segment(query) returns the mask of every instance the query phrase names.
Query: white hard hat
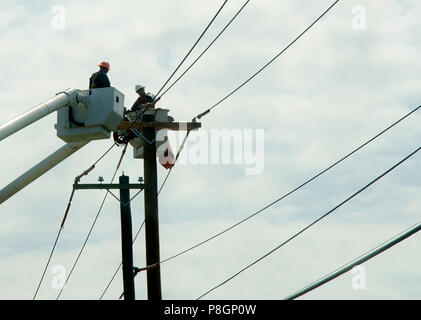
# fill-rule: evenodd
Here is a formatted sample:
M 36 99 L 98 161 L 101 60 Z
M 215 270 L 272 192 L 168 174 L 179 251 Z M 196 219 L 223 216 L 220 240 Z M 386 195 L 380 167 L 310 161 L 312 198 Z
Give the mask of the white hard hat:
M 141 89 L 146 87 L 142 85 L 141 85 L 139 85 L 139 84 L 135 86 L 135 91 L 137 92 Z

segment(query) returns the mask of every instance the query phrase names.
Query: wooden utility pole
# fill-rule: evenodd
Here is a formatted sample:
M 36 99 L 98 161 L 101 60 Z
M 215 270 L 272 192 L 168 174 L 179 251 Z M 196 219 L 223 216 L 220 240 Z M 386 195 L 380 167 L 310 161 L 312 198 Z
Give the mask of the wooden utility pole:
M 181 130 L 190 131 L 199 129 L 202 124 L 194 121 L 181 123 L 170 121 L 164 122 L 155 120 L 156 112 L 151 113 L 144 113 L 140 122 L 136 121 L 135 122 L 123 121 L 118 128 L 118 130 L 140 130 L 142 135 L 135 133 L 143 139 L 144 179 L 144 197 L 146 252 L 147 288 L 148 300 L 158 301 L 162 299 L 160 268 L 160 254 L 159 231 L 158 200 L 157 165 L 156 130 L 165 129 L 181 131 Z
M 156 137 L 155 128 L 151 127 L 145 127 L 142 131 L 144 138 L 144 181 L 145 185 L 144 194 L 145 224 L 146 252 L 146 262 L 148 266 L 151 266 L 157 264 L 156 267 L 147 270 L 147 286 L 148 300 L 162 300 L 160 269 L 159 263 L 160 261 L 159 234 L 158 203 L 157 170 L 156 147 L 155 143 Z M 143 121 L 154 121 L 154 115 L 143 115 Z
M 124 294 L 124 300 L 135 300 L 134 272 L 133 263 L 133 251 L 132 246 L 133 242 L 132 237 L 132 224 L 130 200 L 130 189 L 128 188 L 129 182 L 129 177 L 124 175 L 119 177 L 119 182 L 122 187 L 120 190 L 120 201 L 121 223 L 121 235 L 122 257 L 123 280 Z

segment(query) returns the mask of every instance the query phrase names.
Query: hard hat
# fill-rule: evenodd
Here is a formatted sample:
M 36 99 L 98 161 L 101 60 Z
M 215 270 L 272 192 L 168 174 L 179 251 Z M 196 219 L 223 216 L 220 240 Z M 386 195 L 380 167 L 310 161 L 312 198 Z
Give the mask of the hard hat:
M 97 66 L 100 67 L 104 67 L 108 69 L 109 71 L 110 69 L 110 64 L 108 62 L 104 61 L 103 61 Z
M 141 89 L 146 87 L 142 85 L 137 85 L 135 87 L 135 91 L 137 92 Z

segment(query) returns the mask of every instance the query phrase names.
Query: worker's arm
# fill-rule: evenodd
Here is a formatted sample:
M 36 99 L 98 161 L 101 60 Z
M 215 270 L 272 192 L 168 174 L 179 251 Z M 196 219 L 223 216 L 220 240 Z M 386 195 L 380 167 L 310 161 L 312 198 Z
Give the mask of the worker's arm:
M 155 108 L 155 104 L 160 100 L 160 97 L 156 98 L 158 99 L 151 101 L 153 102 L 150 102 L 143 104 L 140 105 L 140 108 L 144 108 L 146 109 L 151 108 Z

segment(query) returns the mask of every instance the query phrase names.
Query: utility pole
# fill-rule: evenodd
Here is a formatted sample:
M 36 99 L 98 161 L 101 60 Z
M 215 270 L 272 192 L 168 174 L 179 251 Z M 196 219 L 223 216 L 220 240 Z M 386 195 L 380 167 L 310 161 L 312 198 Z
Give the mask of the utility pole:
M 146 260 L 147 266 L 151 266 L 157 264 L 156 267 L 147 270 L 147 286 L 148 300 L 158 301 L 162 300 L 161 283 L 160 271 L 159 224 L 158 214 L 157 173 L 157 168 L 156 147 L 155 143 L 156 137 L 155 128 L 151 127 L 144 127 L 142 133 L 145 139 L 144 146 L 144 181 L 145 185 L 144 194 L 145 224 L 146 252 Z M 145 115 L 143 117 L 143 122 L 155 122 L 154 115 Z
M 120 190 L 120 199 L 121 221 L 121 235 L 122 257 L 123 282 L 124 294 L 124 300 L 135 300 L 134 272 L 133 263 L 133 251 L 132 246 L 133 242 L 132 237 L 132 224 L 130 200 L 129 177 L 124 175 L 119 177 L 119 182 L 122 188 Z
M 77 180 L 73 186 L 73 190 L 86 190 L 105 189 L 120 201 L 121 230 L 122 248 L 122 263 L 123 275 L 124 297 L 125 300 L 135 300 L 134 277 L 133 255 L 132 224 L 130 202 L 130 189 L 144 189 L 144 184 L 141 183 L 137 184 L 129 184 L 129 177 L 124 175 L 124 172 L 123 175 L 119 177 L 119 184 L 110 184 L 106 183 L 94 184 L 79 184 Z M 118 199 L 110 190 L 113 189 L 120 189 L 120 199 Z M 102 182 L 104 178 L 100 177 L 99 181 Z
M 166 114 L 165 109 L 158 109 L 151 108 L 144 113 L 141 122 L 135 121 L 122 121 L 117 130 L 133 130 L 137 136 L 143 139 L 142 148 L 142 157 L 144 161 L 144 197 L 146 254 L 147 286 L 148 300 L 157 301 L 162 300 L 160 267 L 159 219 L 158 214 L 158 195 L 157 172 L 157 158 L 156 135 L 157 130 L 165 129 L 179 131 L 190 131 L 200 129 L 201 123 L 195 121 L 189 122 L 175 122 L 169 118 Z M 165 114 L 165 116 L 159 115 L 160 110 Z

